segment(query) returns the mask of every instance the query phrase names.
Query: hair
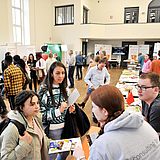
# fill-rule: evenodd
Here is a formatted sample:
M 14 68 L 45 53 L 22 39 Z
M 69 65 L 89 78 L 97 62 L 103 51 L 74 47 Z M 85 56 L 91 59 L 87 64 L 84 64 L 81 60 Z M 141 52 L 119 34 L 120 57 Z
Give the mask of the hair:
M 37 59 L 41 59 L 42 57 L 42 52 L 36 52 L 36 57 Z
M 33 57 L 33 61 L 34 61 L 34 56 L 31 52 L 28 57 L 28 61 L 31 62 L 30 56 L 32 56 Z
M 70 50 L 69 53 L 72 54 L 73 54 L 73 50 Z
M 27 100 L 27 99 L 31 98 L 30 102 L 32 102 L 32 98 L 35 96 L 37 96 L 39 100 L 39 97 L 38 94 L 33 91 L 29 90 L 24 90 L 20 92 L 19 92 L 15 98 L 15 110 L 19 110 L 17 111 L 22 112 L 22 110 L 24 106 L 24 104 Z
M 54 98 L 52 92 L 53 80 L 54 82 L 53 72 L 56 67 L 61 67 L 63 68 L 65 72 L 65 76 L 64 79 L 60 85 L 59 83 L 60 87 L 60 90 L 65 99 L 67 99 L 67 93 L 66 89 L 67 85 L 67 72 L 65 67 L 64 64 L 58 61 L 57 61 L 53 63 L 52 63 L 49 69 L 45 78 L 44 77 L 43 85 L 47 87 L 49 91 L 52 101 L 52 104 L 56 103 L 54 102 Z
M 150 79 L 150 81 L 153 87 L 154 86 L 159 87 L 160 90 L 160 76 L 156 73 L 151 72 L 149 73 L 141 74 L 140 79 Z
M 18 64 L 19 60 L 20 60 L 20 56 L 19 55 L 15 55 L 14 57 L 13 55 L 14 64 Z
M 51 58 L 53 57 L 53 54 L 51 53 L 49 53 L 48 57 Z
M 0 94 L 0 116 L 1 118 L 5 118 L 8 112 L 7 109 L 5 102 L 3 100 L 2 96 Z
M 8 65 L 10 65 L 12 62 L 13 61 L 12 56 L 9 55 L 5 57 L 5 63 Z
M 113 120 L 119 116 L 121 115 L 124 110 L 124 98 L 122 94 L 119 89 L 113 86 L 107 85 L 105 85 L 98 88 L 91 93 L 91 98 L 92 102 L 98 106 L 98 107 L 102 109 L 104 108 L 106 109 L 108 113 L 108 117 L 106 121 L 106 123 Z
M 159 59 L 160 57 L 160 51 L 159 49 L 158 53 Z
M 103 58 L 98 61 L 99 65 L 101 63 L 106 63 L 106 59 L 104 58 Z
M 6 52 L 5 55 L 5 57 L 11 55 L 11 52 Z
M 98 55 L 96 55 L 94 60 L 97 64 L 100 60 L 100 56 Z

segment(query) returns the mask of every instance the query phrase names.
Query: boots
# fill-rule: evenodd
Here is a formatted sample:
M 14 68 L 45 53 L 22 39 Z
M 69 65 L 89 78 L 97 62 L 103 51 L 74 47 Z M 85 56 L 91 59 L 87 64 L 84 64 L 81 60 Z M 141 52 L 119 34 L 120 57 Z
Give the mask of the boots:
M 83 101 L 82 103 L 78 103 L 79 106 L 83 109 L 85 107 L 85 103 Z

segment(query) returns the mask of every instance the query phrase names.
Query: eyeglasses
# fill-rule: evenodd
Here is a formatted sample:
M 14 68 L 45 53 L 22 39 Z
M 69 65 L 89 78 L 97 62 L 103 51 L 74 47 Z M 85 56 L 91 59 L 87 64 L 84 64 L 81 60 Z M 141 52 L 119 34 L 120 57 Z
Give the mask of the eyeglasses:
M 135 88 L 138 90 L 146 91 L 147 89 L 157 87 L 155 86 L 147 86 L 149 87 L 145 86 L 139 86 L 138 84 L 134 86 L 136 87 Z

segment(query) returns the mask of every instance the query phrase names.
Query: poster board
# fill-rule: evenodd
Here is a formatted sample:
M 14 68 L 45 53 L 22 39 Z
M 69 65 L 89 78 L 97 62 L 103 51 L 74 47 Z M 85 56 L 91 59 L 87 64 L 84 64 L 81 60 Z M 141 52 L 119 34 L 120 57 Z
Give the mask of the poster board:
M 158 52 L 160 49 L 160 43 L 156 43 L 154 44 L 154 48 L 153 55 L 154 59 L 158 59 L 158 57 L 159 59 Z
M 139 49 L 138 45 L 129 45 L 129 59 L 137 60 L 138 58 L 138 53 Z
M 149 45 L 129 45 L 129 59 L 137 61 L 135 60 L 138 60 L 138 53 L 142 53 L 143 55 L 148 54 L 149 54 Z
M 144 54 L 142 55 L 149 54 L 149 45 L 139 45 L 138 44 L 139 48 L 138 52 Z
M 95 56 L 98 51 L 99 53 L 103 51 L 106 51 L 106 56 L 108 60 L 111 60 L 111 57 L 112 45 L 99 44 L 95 44 Z

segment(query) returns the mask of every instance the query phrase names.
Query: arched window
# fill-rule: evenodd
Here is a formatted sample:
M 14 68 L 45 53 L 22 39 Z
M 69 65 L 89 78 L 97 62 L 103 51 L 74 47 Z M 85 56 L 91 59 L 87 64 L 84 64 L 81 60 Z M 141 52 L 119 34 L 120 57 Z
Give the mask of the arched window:
M 147 22 L 150 23 L 159 23 L 160 21 L 160 0 L 152 0 L 149 5 L 148 8 L 148 17 Z

